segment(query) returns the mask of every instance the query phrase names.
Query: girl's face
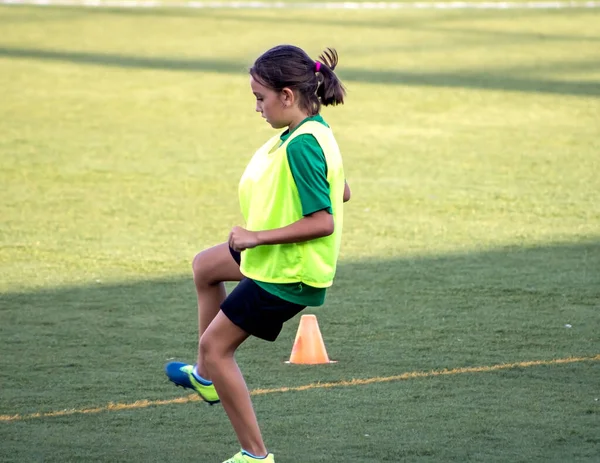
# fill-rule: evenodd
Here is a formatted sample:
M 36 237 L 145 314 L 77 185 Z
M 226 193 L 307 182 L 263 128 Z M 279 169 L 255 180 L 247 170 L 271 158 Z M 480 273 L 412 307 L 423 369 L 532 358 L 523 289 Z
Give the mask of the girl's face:
M 256 111 L 261 113 L 262 117 L 274 128 L 279 129 L 290 125 L 290 120 L 287 109 L 290 105 L 286 91 L 278 92 L 266 87 L 250 76 L 250 83 L 252 91 L 256 98 Z

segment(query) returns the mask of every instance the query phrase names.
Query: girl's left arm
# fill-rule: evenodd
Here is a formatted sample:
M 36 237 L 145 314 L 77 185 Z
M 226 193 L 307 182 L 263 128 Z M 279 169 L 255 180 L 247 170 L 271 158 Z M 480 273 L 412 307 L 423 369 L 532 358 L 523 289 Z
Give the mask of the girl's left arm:
M 241 227 L 234 227 L 230 233 L 229 238 L 229 245 L 238 252 L 261 245 L 287 244 L 307 241 L 331 235 L 334 230 L 334 223 L 333 216 L 326 210 L 321 210 L 305 216 L 301 219 L 287 226 L 271 230 L 257 231 L 256 232 L 247 230 Z
M 351 191 L 347 181 L 345 181 L 344 188 L 343 198 L 343 202 L 346 202 L 350 200 L 351 196 Z

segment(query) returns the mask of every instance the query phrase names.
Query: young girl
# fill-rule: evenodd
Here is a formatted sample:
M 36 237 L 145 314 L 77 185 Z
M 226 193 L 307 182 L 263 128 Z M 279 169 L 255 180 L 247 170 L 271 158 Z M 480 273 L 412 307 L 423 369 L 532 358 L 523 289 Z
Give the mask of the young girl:
M 250 84 L 256 99 L 256 109 L 274 129 L 287 129 L 272 138 L 255 153 L 240 180 L 239 199 L 246 226 L 232 228 L 227 242 L 201 252 L 193 260 L 193 272 L 198 302 L 199 326 L 199 346 L 196 366 L 173 361 L 166 366 L 166 374 L 174 384 L 195 390 L 203 400 L 212 404 L 221 401 L 239 440 L 242 450 L 224 463 L 274 463 L 274 457 L 265 447 L 245 381 L 234 358 L 235 351 L 251 335 L 270 341 L 276 340 L 284 323 L 306 307 L 323 305 L 326 290 L 333 282 L 340 245 L 343 217 L 343 202 L 350 199 L 350 190 L 345 181 L 341 155 L 332 131 L 319 114 L 321 106 L 343 104 L 345 90 L 334 72 L 338 59 L 336 51 L 328 48 L 315 62 L 299 47 L 283 45 L 272 48 L 259 57 L 250 70 Z M 227 280 L 240 282 L 227 297 L 223 284 Z

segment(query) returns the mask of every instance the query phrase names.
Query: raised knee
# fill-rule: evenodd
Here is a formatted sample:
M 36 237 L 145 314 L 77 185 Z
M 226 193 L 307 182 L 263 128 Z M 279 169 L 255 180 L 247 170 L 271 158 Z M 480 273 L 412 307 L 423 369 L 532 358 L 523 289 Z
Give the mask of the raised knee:
M 210 276 L 209 263 L 204 251 L 197 254 L 196 255 L 193 260 L 192 265 L 194 280 L 197 284 L 200 283 L 211 284 L 212 282 Z

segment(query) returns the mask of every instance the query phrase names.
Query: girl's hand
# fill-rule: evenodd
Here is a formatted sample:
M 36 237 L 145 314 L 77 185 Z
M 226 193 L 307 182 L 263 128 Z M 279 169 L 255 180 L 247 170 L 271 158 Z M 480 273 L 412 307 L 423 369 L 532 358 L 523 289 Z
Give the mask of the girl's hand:
M 258 238 L 258 233 L 250 231 L 236 225 L 231 231 L 229 237 L 229 246 L 233 249 L 238 252 L 244 251 L 245 249 L 254 248 L 260 244 Z

